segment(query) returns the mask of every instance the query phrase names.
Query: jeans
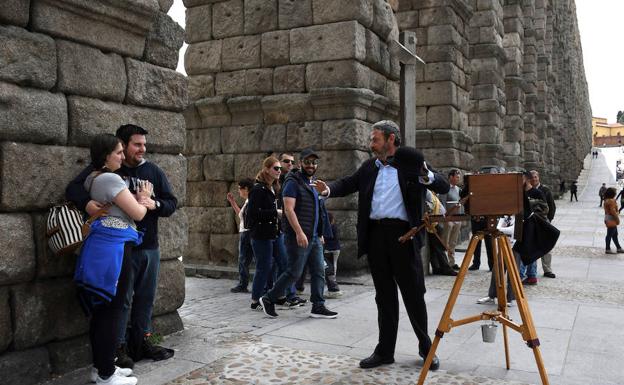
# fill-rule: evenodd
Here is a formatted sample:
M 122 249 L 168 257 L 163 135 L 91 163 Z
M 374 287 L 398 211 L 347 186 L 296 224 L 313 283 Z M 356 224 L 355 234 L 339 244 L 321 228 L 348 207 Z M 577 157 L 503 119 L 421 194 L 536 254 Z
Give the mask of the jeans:
M 251 239 L 249 231 L 239 232 L 239 257 L 238 261 L 239 273 L 239 286 L 243 288 L 247 288 L 249 280 L 249 266 L 254 256 L 251 244 Z
M 251 238 L 251 243 L 256 263 L 256 269 L 252 284 L 252 300 L 257 302 L 264 292 L 270 275 L 272 274 L 272 265 L 274 252 L 279 252 L 280 245 L 278 239 L 255 239 Z
M 618 239 L 618 234 L 617 227 L 610 227 L 612 228 L 607 228 L 607 234 L 605 238 L 606 244 L 606 250 L 610 250 L 610 246 L 611 240 L 612 239 L 617 249 L 620 250 L 621 248 Z
M 144 334 L 148 334 L 152 332 L 151 325 L 151 321 L 157 285 L 160 263 L 160 253 L 159 249 L 144 250 L 140 249 L 133 249 L 131 255 L 132 268 L 130 272 L 130 286 L 127 292 L 122 312 L 121 321 L 118 326 L 119 330 L 119 337 L 118 342 L 120 346 L 126 342 L 126 327 L 128 320 L 128 312 L 132 304 L 132 310 L 130 316 L 130 327 L 136 332 L 140 331 Z
M 267 281 L 265 288 L 265 292 L 268 292 L 273 286 L 281 274 L 285 272 L 287 268 L 287 251 L 285 247 L 284 235 L 283 233 L 278 236 L 276 246 L 273 250 L 273 255 L 272 270 Z M 293 299 L 296 295 L 296 290 L 293 284 L 286 290 L 285 295 L 288 299 Z
M 339 291 L 339 286 L 336 279 L 337 271 L 337 263 L 340 252 L 340 250 L 334 250 L 332 251 L 324 251 L 324 259 L 327 266 L 325 269 L 325 278 L 327 286 L 330 291 Z
M 492 243 L 492 237 L 489 235 L 485 235 L 484 240 L 485 246 L 488 262 L 488 267 L 491 271 L 493 266 Z M 481 247 L 482 241 L 479 241 L 475 249 L 474 254 L 472 265 L 479 267 L 481 263 Z
M 274 302 L 285 294 L 287 290 L 292 289 L 292 285 L 301 275 L 305 265 L 309 263 L 311 278 L 311 294 L 310 301 L 315 305 L 319 305 L 324 304 L 323 290 L 325 285 L 323 250 L 319 237 L 315 236 L 310 239 L 307 248 L 302 248 L 297 245 L 296 238 L 292 237 L 286 237 L 285 242 L 287 253 L 287 266 L 286 271 L 279 276 L 274 286 L 266 295 L 271 302 Z
M 535 261 L 528 265 L 528 266 L 522 263 L 520 267 L 520 277 L 521 279 L 528 278 L 536 278 L 537 276 L 537 261 Z

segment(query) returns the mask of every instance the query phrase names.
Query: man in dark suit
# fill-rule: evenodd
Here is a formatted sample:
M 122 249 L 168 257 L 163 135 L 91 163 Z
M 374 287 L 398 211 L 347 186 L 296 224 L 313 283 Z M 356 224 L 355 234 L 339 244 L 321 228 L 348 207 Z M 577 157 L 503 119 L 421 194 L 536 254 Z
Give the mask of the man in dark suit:
M 372 355 L 360 361 L 360 368 L 370 368 L 393 363 L 399 319 L 398 284 L 412 326 L 419 340 L 419 355 L 425 359 L 431 347 L 431 340 L 427 332 L 427 312 L 424 297 L 425 291 L 424 274 L 420 254 L 423 238 L 423 231 L 407 242 L 399 243 L 398 238 L 414 227 L 422 224 L 426 189 L 439 193 L 447 193 L 450 185 L 444 175 L 428 169 L 421 152 L 411 148 L 402 148 L 399 128 L 396 123 L 387 120 L 374 123 L 370 138 L 370 148 L 375 157 L 364 162 L 355 173 L 332 183 L 328 187 L 321 181 L 317 181 L 317 189 L 328 197 L 342 197 L 357 192 L 359 197 L 357 232 L 358 236 L 358 257 L 367 256 L 375 288 L 378 313 L 379 341 Z M 429 369 L 436 371 L 439 367 L 439 359 L 435 357 Z
M 547 218 L 550 223 L 553 220 L 555 215 L 556 207 L 552 193 L 550 189 L 546 186 L 540 183 L 539 173 L 535 170 L 530 171 L 531 175 L 531 185 L 535 188 L 541 191 L 544 195 L 548 208 Z M 550 278 L 555 278 L 556 276 L 552 271 L 551 263 L 552 259 L 551 253 L 546 253 L 542 258 L 542 267 L 544 272 L 544 276 Z

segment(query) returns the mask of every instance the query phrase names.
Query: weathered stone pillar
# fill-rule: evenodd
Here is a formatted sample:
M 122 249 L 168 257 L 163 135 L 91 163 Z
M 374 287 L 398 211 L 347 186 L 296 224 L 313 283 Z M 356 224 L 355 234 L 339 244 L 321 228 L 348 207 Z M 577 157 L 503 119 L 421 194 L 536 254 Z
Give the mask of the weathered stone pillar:
M 535 115 L 537 100 L 537 55 L 536 38 L 535 15 L 535 0 L 523 0 L 524 30 L 525 37 L 524 44 L 523 71 L 525 98 L 524 119 L 524 166 L 529 169 L 537 167 L 539 158 L 536 129 L 535 125 L 536 119 Z
M 189 159 L 187 191 L 190 223 L 188 262 L 235 266 L 237 259 L 237 234 L 232 210 L 228 207 L 225 196 L 228 191 L 235 191 L 236 181 L 244 177 L 254 177 L 261 167 L 261 161 L 269 152 L 298 151 L 305 147 L 314 147 L 322 155 L 318 176 L 330 181 L 353 172 L 369 155 L 367 146 L 370 123 L 383 118 L 398 119 L 399 65 L 388 53 L 387 42 L 399 36 L 391 5 L 384 0 L 185 0 L 187 11 L 187 51 L 185 64 L 190 84 L 190 95 L 195 104 L 187 111 L 188 137 L 186 152 Z M 355 227 L 357 202 L 353 196 L 347 199 L 330 199 L 328 206 L 334 212 L 341 230 L 343 250 L 340 262 L 342 271 L 360 268 L 366 263 L 355 259 Z
M 503 118 L 506 114 L 505 107 L 505 53 L 503 49 L 504 21 L 504 13 L 501 0 L 472 0 L 474 14 L 470 21 L 468 29 L 468 35 L 470 43 L 470 56 L 472 70 L 469 115 L 469 130 L 475 142 L 472 152 L 477 166 L 484 165 L 504 165 L 503 130 Z
M 35 384 L 46 381 L 52 373 L 63 373 L 91 363 L 87 332 L 88 324 L 77 300 L 72 279 L 76 256 L 57 258 L 49 251 L 45 237 L 45 214 L 51 205 L 63 202 L 65 186 L 89 161 L 88 146 L 94 134 L 113 133 L 122 123 L 136 123 L 149 130 L 150 159 L 159 164 L 167 174 L 180 203 L 184 204 L 185 193 L 186 161 L 180 154 L 185 144 L 185 128 L 182 112 L 187 102 L 186 79 L 175 71 L 183 31 L 154 0 L 103 1 L 69 0 L 13 0 L 0 7 L 0 110 L 0 215 L 0 374 L 3 383 Z M 186 243 L 186 216 L 178 212 L 172 218 L 161 221 L 160 233 L 162 260 L 154 323 L 157 332 L 168 333 L 183 328 L 177 311 L 184 299 L 184 267 L 177 258 L 183 254 Z
M 468 118 L 467 114 L 469 85 L 467 81 L 470 65 L 468 59 L 468 43 L 466 33 L 466 26 L 472 15 L 471 9 L 461 0 L 442 0 L 437 2 L 425 1 L 400 1 L 397 15 L 400 30 L 416 31 L 417 35 L 417 53 L 427 64 L 423 66 L 418 65 L 416 92 L 417 119 L 416 146 L 424 151 L 426 157 L 435 167 L 442 168 L 456 167 L 468 171 L 472 163 L 472 140 L 468 134 Z
M 523 167 L 524 123 L 523 119 L 525 103 L 525 97 L 523 73 L 524 55 L 524 18 L 521 0 L 507 0 L 504 7 L 504 35 L 503 44 L 506 56 L 505 75 L 506 113 L 504 117 L 504 131 L 503 136 L 504 158 L 508 169 Z

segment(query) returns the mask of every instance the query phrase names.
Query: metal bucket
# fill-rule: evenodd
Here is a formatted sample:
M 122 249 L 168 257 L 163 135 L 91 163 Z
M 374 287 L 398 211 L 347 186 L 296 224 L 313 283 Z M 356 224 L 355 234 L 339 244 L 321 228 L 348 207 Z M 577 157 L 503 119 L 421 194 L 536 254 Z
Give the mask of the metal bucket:
M 483 342 L 490 343 L 494 343 L 496 338 L 497 331 L 498 325 L 494 323 L 490 323 L 492 324 L 485 324 L 481 325 L 482 336 Z

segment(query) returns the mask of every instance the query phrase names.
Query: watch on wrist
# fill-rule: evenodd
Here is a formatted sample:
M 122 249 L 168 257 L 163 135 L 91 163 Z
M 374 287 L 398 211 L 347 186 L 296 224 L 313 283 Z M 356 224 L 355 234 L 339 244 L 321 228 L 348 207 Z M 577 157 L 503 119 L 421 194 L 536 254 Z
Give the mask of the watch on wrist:
M 157 210 L 161 208 L 161 204 L 160 201 L 156 200 L 155 201 L 155 209 L 157 209 Z

